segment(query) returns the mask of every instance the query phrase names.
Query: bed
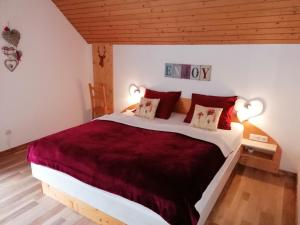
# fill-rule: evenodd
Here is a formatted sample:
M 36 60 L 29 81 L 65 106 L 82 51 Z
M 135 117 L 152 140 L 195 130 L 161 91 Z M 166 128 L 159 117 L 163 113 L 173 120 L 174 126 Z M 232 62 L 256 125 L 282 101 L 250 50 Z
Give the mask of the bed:
M 124 184 L 116 184 L 117 190 L 110 188 L 112 182 L 102 177 L 109 185 L 101 183 L 101 179 L 95 175 L 94 179 L 88 179 L 83 176 L 70 172 L 69 168 L 60 166 L 51 161 L 43 162 L 43 157 L 48 157 L 47 148 L 52 150 L 56 156 L 62 153 L 52 148 L 50 142 L 54 143 L 60 135 L 65 135 L 68 131 L 57 133 L 54 139 L 45 139 L 34 144 L 29 149 L 29 159 L 31 163 L 33 176 L 42 181 L 44 188 L 52 187 L 87 204 L 91 208 L 109 215 L 105 220 L 93 219 L 100 224 L 158 225 L 169 224 L 204 224 L 212 208 L 215 203 L 239 157 L 239 151 L 243 130 L 243 125 L 233 122 L 231 131 L 220 130 L 213 132 L 191 128 L 188 124 L 182 122 L 184 115 L 175 112 L 169 120 L 158 119 L 150 120 L 138 118 L 128 112 L 123 114 L 117 113 L 102 117 L 86 125 L 88 130 L 93 130 L 97 123 L 109 127 L 115 127 L 113 132 L 125 130 L 130 130 L 127 138 L 133 138 L 133 143 L 141 134 L 146 136 L 149 131 L 153 137 L 170 141 L 169 145 L 178 145 L 172 139 L 177 138 L 182 143 L 200 148 L 197 144 L 205 145 L 204 149 L 211 148 L 214 156 L 209 156 L 206 161 L 213 157 L 209 164 L 217 164 L 210 167 L 213 172 L 205 171 L 187 179 L 185 172 L 173 179 L 167 178 L 187 160 L 188 165 L 183 165 L 189 168 L 199 163 L 190 161 L 196 156 L 191 152 L 190 158 L 180 162 L 179 153 L 168 155 L 168 159 L 160 161 L 167 164 L 173 156 L 177 167 L 170 169 L 170 174 L 163 170 L 162 175 L 155 170 L 156 166 L 147 166 L 150 162 L 143 161 L 139 166 L 144 173 L 150 174 L 152 180 L 157 181 L 168 180 L 166 187 L 157 185 L 152 186 L 151 182 L 135 171 L 133 180 L 126 177 L 126 185 L 134 181 L 137 176 L 142 182 L 147 191 L 151 190 L 151 199 L 153 193 L 164 196 L 167 200 L 161 201 L 155 201 L 155 204 L 149 203 L 149 198 L 145 200 L 143 196 L 148 196 L 148 192 L 142 192 L 137 195 L 128 191 L 124 194 Z M 176 196 L 179 192 L 184 194 L 184 199 L 190 199 L 200 217 L 194 217 L 194 207 L 189 209 L 192 213 L 181 214 L 173 220 L 174 215 L 177 216 L 178 207 L 184 211 L 189 206 L 181 208 L 183 202 Z M 117 165 L 125 171 L 124 177 L 131 173 L 126 162 L 122 168 L 124 161 L 120 161 Z M 199 189 L 203 189 L 200 194 L 196 190 L 192 192 L 192 187 L 187 187 L 180 182 L 198 185 Z M 173 193 L 167 189 L 176 186 L 181 187 Z M 73 138 L 78 139 L 81 135 L 79 129 Z M 102 165 L 96 164 L 100 167 L 106 168 L 105 156 Z M 85 162 L 84 155 L 79 155 L 79 160 Z M 152 146 L 160 142 L 153 138 Z M 67 142 L 68 146 L 73 149 L 72 142 Z M 162 205 L 167 210 L 163 210 L 156 205 Z M 45 152 L 44 156 L 39 156 L 38 152 Z M 91 170 L 92 166 L 83 169 L 87 171 Z M 175 148 L 180 151 L 180 144 Z M 89 163 L 82 163 L 81 166 L 85 166 Z M 127 190 L 132 190 L 129 184 Z M 65 151 L 66 156 L 71 152 Z M 197 141 L 200 136 L 202 141 Z M 147 160 L 141 155 L 142 160 Z M 170 205 L 168 199 L 172 199 Z M 139 187 L 140 183 L 134 185 Z M 137 166 L 131 169 L 136 170 Z M 117 137 L 121 139 L 122 135 Z

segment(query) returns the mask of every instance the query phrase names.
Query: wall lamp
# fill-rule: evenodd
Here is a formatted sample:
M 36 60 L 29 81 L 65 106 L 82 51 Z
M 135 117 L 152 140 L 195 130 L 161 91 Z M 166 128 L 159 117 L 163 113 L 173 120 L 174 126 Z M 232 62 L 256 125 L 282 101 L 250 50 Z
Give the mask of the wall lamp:
M 264 112 L 264 104 L 262 100 L 258 98 L 247 100 L 242 98 L 238 98 L 238 100 L 236 101 L 234 109 L 236 110 L 237 114 L 237 116 L 240 122 L 243 122 L 260 115 Z
M 139 86 L 135 84 L 134 85 L 133 83 L 129 85 L 129 89 L 128 89 L 130 97 L 131 97 L 131 102 L 139 102 L 141 97 L 143 97 L 145 93 L 145 88 L 143 86 Z

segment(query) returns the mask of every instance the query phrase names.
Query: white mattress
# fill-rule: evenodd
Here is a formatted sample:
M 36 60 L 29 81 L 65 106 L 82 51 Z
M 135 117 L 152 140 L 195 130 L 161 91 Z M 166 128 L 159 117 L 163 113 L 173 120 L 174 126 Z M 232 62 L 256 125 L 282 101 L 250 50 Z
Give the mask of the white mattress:
M 42 181 L 80 200 L 85 202 L 93 207 L 98 209 L 116 218 L 129 225 L 164 225 L 168 224 L 162 217 L 153 211 L 138 203 L 134 202 L 122 197 L 94 187 L 84 183 L 64 173 L 42 166 L 33 163 L 31 164 L 33 176 Z M 230 142 L 232 149 L 223 165 L 205 191 L 201 199 L 194 205 L 200 214 L 199 225 L 204 223 L 209 213 L 222 190 L 228 178 L 238 159 L 238 155 L 236 149 L 238 149 L 240 145 L 243 131 L 243 125 L 232 123 L 232 130 L 228 131 L 218 130 L 216 133 L 221 137 Z M 169 120 L 158 119 L 143 121 L 148 123 L 155 124 L 177 125 L 184 126 L 190 129 L 195 129 L 188 126 L 188 124 L 182 122 L 184 118 L 184 116 L 180 114 L 173 114 Z M 128 120 L 128 116 L 132 118 L 132 115 L 124 115 Z M 146 120 L 135 117 L 134 120 Z M 100 119 L 108 119 L 106 116 Z

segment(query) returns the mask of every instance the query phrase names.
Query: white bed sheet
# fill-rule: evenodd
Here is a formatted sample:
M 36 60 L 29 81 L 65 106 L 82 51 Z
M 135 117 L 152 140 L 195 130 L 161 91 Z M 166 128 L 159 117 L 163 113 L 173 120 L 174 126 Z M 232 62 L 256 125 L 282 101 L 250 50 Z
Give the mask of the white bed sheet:
M 116 218 L 129 225 L 167 225 L 168 223 L 159 215 L 141 204 L 131 201 L 127 199 L 92 186 L 82 182 L 66 174 L 47 167 L 31 163 L 32 171 L 33 176 L 42 181 L 80 200 L 85 202 L 93 207 L 98 209 Z M 219 130 L 215 133 L 218 133 L 226 140 L 231 142 L 232 151 L 228 155 L 228 157 L 203 194 L 202 198 L 194 205 L 200 214 L 200 219 L 197 225 L 202 225 L 205 221 L 223 188 L 235 165 L 238 159 L 238 151 L 234 151 L 240 147 L 243 130 L 243 126 L 232 122 L 232 131 L 227 131 Z M 188 124 L 182 122 L 184 118 L 184 115 L 173 113 L 172 117 L 168 120 L 156 119 L 150 121 L 142 118 L 134 117 L 128 113 L 114 117 L 102 117 L 101 119 L 113 120 L 117 118 L 124 117 L 125 121 L 134 118 L 133 120 L 139 123 L 144 120 L 145 123 L 157 124 L 174 125 L 179 125 L 191 129 L 195 129 L 188 126 Z

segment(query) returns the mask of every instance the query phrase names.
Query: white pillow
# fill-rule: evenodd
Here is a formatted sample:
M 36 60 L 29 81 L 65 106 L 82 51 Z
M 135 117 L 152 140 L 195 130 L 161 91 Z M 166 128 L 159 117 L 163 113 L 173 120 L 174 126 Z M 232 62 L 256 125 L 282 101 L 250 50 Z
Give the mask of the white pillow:
M 198 128 L 210 130 L 215 131 L 217 130 L 218 125 L 221 113 L 222 113 L 223 108 L 203 107 L 205 106 L 197 105 L 196 103 L 192 120 L 190 124 L 190 126 Z
M 151 99 L 142 97 L 140 101 L 136 110 L 135 113 L 136 116 L 142 117 L 150 119 L 154 119 L 155 115 L 160 99 Z

